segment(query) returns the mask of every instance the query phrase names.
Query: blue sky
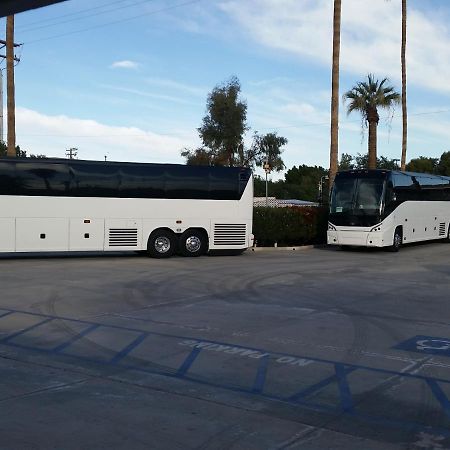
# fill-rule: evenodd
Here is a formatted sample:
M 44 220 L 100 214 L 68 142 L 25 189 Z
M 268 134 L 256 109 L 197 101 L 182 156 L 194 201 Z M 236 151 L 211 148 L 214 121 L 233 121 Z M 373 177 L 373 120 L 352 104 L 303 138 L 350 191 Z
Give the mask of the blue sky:
M 235 75 L 241 80 L 243 97 L 248 103 L 249 142 L 252 131 L 276 131 L 290 140 L 283 154 L 287 167 L 300 164 L 329 166 L 329 113 L 332 13 L 332 0 L 115 0 L 73 0 L 16 16 L 16 42 L 25 43 L 18 53 L 22 59 L 16 70 L 17 143 L 32 153 L 43 153 L 49 156 L 63 156 L 68 147 L 78 147 L 80 158 L 142 161 L 155 162 L 181 162 L 180 149 L 200 145 L 196 130 L 205 112 L 206 98 L 214 86 Z M 450 121 L 450 3 L 446 0 L 409 0 L 408 47 L 409 159 L 420 155 L 437 157 L 449 149 Z M 341 95 L 370 71 L 379 78 L 387 77 L 400 90 L 400 0 L 342 0 Z M 347 116 L 340 104 L 340 153 L 365 153 L 367 134 L 363 135 L 358 115 Z M 398 107 L 391 122 L 384 113 L 379 128 L 379 154 L 399 159 L 401 150 L 401 115 Z M 4 30 L 4 18 L 0 26 Z

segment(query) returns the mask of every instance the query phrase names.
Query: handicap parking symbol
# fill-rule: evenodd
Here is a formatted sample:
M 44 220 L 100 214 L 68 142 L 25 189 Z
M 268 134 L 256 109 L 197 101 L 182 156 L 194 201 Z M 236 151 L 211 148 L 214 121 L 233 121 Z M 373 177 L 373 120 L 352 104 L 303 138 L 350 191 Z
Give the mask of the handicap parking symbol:
M 423 353 L 440 355 L 450 357 L 450 339 L 448 338 L 435 337 L 425 336 L 416 336 L 412 338 L 400 343 L 392 348 L 396 349 Z

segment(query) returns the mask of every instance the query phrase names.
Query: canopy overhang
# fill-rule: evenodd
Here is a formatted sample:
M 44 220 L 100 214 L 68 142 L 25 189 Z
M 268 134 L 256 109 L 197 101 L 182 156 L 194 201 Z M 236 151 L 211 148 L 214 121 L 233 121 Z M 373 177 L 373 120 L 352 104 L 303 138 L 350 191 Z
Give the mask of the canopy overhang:
M 29 10 L 61 2 L 67 0 L 0 0 L 0 17 L 4 17 L 10 15 L 12 15 Z

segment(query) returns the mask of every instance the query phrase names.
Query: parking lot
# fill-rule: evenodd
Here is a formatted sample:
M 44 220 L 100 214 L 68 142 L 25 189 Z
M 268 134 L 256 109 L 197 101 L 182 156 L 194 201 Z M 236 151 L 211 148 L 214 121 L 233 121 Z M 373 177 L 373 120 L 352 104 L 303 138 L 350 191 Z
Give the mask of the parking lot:
M 150 449 L 265 449 L 450 449 L 450 244 L 440 243 L 406 247 L 396 254 L 375 250 L 341 250 L 321 248 L 292 251 L 250 251 L 240 256 L 217 256 L 155 260 L 132 254 L 34 255 L 0 257 L 0 369 L 1 447 L 9 449 Z

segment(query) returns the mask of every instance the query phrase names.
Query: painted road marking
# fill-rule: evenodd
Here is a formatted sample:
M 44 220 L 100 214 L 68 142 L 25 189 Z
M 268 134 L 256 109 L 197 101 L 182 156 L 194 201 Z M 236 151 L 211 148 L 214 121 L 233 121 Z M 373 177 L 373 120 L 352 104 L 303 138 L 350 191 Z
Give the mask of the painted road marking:
M 210 387 L 248 395 L 255 395 L 262 399 L 275 400 L 319 412 L 343 414 L 350 418 L 370 423 L 409 431 L 438 433 L 450 438 L 450 401 L 447 395 L 450 389 L 450 380 L 420 375 L 414 372 L 389 370 L 311 357 L 272 352 L 259 348 L 244 347 L 240 345 L 155 332 L 139 329 L 29 312 L 11 310 L 11 314 L 0 321 L 0 334 L 2 325 L 10 332 L 4 339 L 0 339 L 2 345 L 34 351 L 49 355 L 63 355 L 82 362 L 94 362 L 101 365 L 183 380 Z M 413 390 L 424 385 L 436 401 L 436 410 L 429 421 L 428 416 L 416 415 L 419 421 L 408 419 L 399 419 L 383 406 L 377 414 L 365 412 L 360 395 L 371 392 L 369 386 L 363 393 L 358 385 L 369 375 L 377 375 L 387 379 L 398 378 L 405 387 Z M 148 365 L 137 365 L 138 361 L 126 358 L 133 350 L 152 343 L 153 339 L 166 340 L 169 349 L 179 348 L 183 358 L 175 367 L 163 366 L 158 358 L 152 360 L 152 354 L 147 355 Z M 33 333 L 52 320 L 85 325 L 79 334 L 59 342 L 50 348 L 43 348 L 35 344 Z M 294 376 L 280 380 L 283 385 L 289 382 L 294 391 L 288 394 L 281 389 L 273 391 L 264 388 L 269 377 L 277 376 L 279 372 L 272 370 L 278 365 L 295 369 Z M 228 371 L 220 372 L 222 365 L 211 363 L 214 353 L 236 362 L 241 360 L 244 364 L 227 364 L 226 369 L 233 367 L 238 376 L 250 372 L 252 376 L 250 383 L 235 384 L 231 378 L 227 378 Z M 417 336 L 408 343 L 413 343 L 417 351 L 449 352 L 444 348 L 449 339 Z M 105 353 L 113 355 L 106 360 L 101 354 L 94 357 L 88 345 L 98 346 L 98 342 L 91 337 L 100 329 L 107 331 L 106 335 L 113 335 L 113 347 L 105 347 Z M 326 372 L 317 370 L 318 376 L 312 380 L 304 375 L 310 368 L 304 367 L 314 363 L 326 368 Z M 333 384 L 337 389 L 337 395 L 327 395 L 324 402 L 316 394 Z M 210 364 L 199 364 L 195 370 L 190 370 L 198 363 L 199 354 L 210 355 Z M 86 353 L 69 351 L 83 339 Z M 3 322 L 11 318 L 14 328 Z M 30 338 L 21 340 L 28 332 Z M 61 348 L 70 352 L 61 354 Z M 38 321 L 31 325 L 30 318 Z M 14 321 L 15 315 L 22 319 Z
M 214 352 L 222 352 L 226 354 L 234 355 L 256 359 L 260 359 L 272 357 L 274 361 L 280 364 L 287 364 L 293 366 L 303 367 L 315 362 L 309 359 L 295 357 L 291 356 L 281 355 L 277 353 L 263 352 L 242 347 L 213 343 L 210 341 L 190 340 L 192 339 L 179 342 L 179 345 L 206 350 Z
M 448 338 L 435 337 L 425 336 L 418 335 L 399 344 L 393 347 L 395 349 L 423 353 L 439 355 L 450 357 L 450 339 Z

